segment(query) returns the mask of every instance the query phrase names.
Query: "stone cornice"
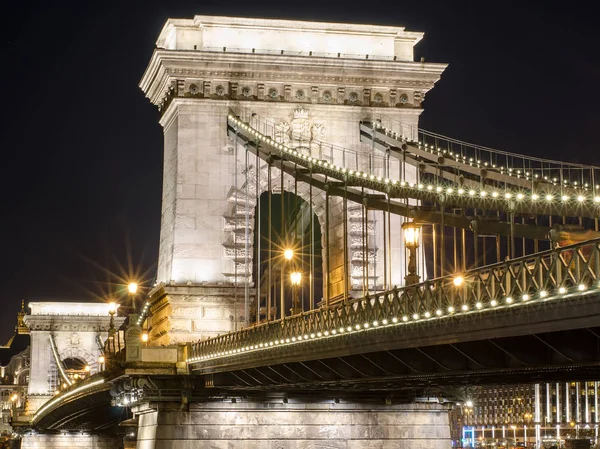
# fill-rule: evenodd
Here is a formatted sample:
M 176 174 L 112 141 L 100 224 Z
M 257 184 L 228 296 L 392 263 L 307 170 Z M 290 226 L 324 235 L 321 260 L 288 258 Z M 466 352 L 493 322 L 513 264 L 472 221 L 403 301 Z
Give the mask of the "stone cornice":
M 47 315 L 28 315 L 23 319 L 31 331 L 59 331 L 88 332 L 90 331 L 105 332 L 109 330 L 110 317 L 96 316 L 69 316 Z M 118 328 L 124 321 L 125 317 L 114 317 L 115 327 Z
M 175 118 L 178 109 L 175 105 L 181 106 L 184 105 L 194 106 L 200 103 L 211 103 L 216 106 L 221 105 L 225 102 L 230 106 L 238 105 L 251 110 L 253 105 L 257 103 L 264 103 L 266 102 L 239 100 L 220 100 L 206 99 L 184 98 L 174 98 L 167 109 L 164 112 L 159 122 L 164 129 L 169 122 Z M 395 108 L 369 107 L 369 111 L 375 116 L 386 114 L 389 115 L 397 114 L 404 117 L 409 116 L 418 116 L 423 112 L 423 108 Z M 321 104 L 306 104 L 305 107 L 310 108 L 313 106 L 326 106 L 328 110 L 333 112 L 346 110 L 354 106 L 349 106 L 334 104 L 329 104 L 325 105 Z M 278 103 L 270 103 L 270 108 L 278 108 L 290 110 L 299 104 L 297 103 L 276 102 Z M 163 288 L 165 284 L 160 284 Z
M 293 83 L 335 86 L 367 86 L 371 88 L 387 88 L 429 91 L 448 64 L 389 61 L 285 55 L 279 55 L 173 50 L 156 49 L 140 83 L 140 87 L 154 104 L 159 104 L 173 81 L 179 78 L 195 78 L 213 80 L 224 80 L 253 83 Z

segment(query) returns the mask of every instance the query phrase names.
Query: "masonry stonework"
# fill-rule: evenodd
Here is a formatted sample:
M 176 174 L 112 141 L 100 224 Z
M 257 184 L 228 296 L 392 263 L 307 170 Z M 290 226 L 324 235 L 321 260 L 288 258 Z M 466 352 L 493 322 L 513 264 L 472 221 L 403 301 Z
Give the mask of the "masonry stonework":
M 384 449 L 401 447 L 407 449 L 446 449 L 451 445 L 447 407 L 435 404 L 373 405 L 351 404 L 295 404 L 221 403 L 217 404 L 191 404 L 189 411 L 181 412 L 179 404 L 161 404 L 160 408 L 143 410 L 139 414 L 137 441 L 137 449 L 189 449 L 199 447 L 208 447 L 216 449 L 314 449 Z
M 197 16 L 192 19 L 168 19 L 139 87 L 161 111 L 165 147 L 162 218 L 158 270 L 159 285 L 153 294 L 151 340 L 158 345 L 206 338 L 240 328 L 248 322 L 248 304 L 254 300 L 252 270 L 255 208 L 259 195 L 267 189 L 267 162 L 253 160 L 227 130 L 227 114 L 250 110 L 258 127 L 264 127 L 278 141 L 318 158 L 340 165 L 355 165 L 354 169 L 415 182 L 417 171 L 398 162 L 389 163 L 368 144 L 360 143 L 360 120 L 395 122 L 403 133 L 414 137 L 425 94 L 439 78 L 446 65 L 413 61 L 413 48 L 423 35 L 397 27 L 222 17 Z M 385 274 L 382 261 L 383 217 L 358 205 L 349 205 L 348 232 L 345 236 L 340 198 L 330 197 L 328 217 L 325 217 L 325 193 L 314 188 L 310 198 L 308 185 L 297 183 L 298 195 L 312 204 L 324 237 L 327 222 L 329 241 L 323 241 L 324 291 L 315 294 L 315 300 L 339 300 L 346 291 L 350 297 L 404 283 L 404 268 Z M 390 221 L 389 266 L 404 267 L 405 252 L 400 233 L 401 218 L 394 216 Z M 276 162 L 271 170 L 273 192 L 280 190 L 281 179 Z M 356 222 L 367 223 L 368 252 L 364 253 L 363 233 L 356 232 Z M 294 191 L 293 178 L 283 175 L 284 190 Z M 348 279 L 344 279 L 344 264 L 348 264 Z

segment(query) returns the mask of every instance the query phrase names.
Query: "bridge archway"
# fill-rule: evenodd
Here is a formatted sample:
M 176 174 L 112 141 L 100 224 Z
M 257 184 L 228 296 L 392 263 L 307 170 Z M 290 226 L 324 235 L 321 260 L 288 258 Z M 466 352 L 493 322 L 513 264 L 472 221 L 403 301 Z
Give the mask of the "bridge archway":
M 31 312 L 23 318 L 30 330 L 31 338 L 31 362 L 29 375 L 27 412 L 32 414 L 47 401 L 65 384 L 69 385 L 99 371 L 98 359 L 102 352 L 102 344 L 107 337 L 110 323 L 107 303 L 71 303 L 49 302 L 33 302 L 28 304 Z M 114 322 L 117 327 L 121 324 L 124 318 L 116 317 Z

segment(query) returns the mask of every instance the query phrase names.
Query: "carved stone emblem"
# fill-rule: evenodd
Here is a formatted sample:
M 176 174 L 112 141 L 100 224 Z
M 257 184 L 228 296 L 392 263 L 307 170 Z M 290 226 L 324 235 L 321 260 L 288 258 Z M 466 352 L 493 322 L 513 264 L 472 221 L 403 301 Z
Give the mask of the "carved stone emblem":
M 71 336 L 70 340 L 70 344 L 73 346 L 79 346 L 81 341 L 80 337 L 78 334 L 74 333 Z
M 309 116 L 308 110 L 303 107 L 297 107 L 293 113 L 293 119 L 289 122 L 284 120 L 277 124 L 275 130 L 275 139 L 280 143 L 296 148 L 312 149 L 318 147 L 318 142 L 324 140 L 324 125 L 321 123 L 313 123 Z

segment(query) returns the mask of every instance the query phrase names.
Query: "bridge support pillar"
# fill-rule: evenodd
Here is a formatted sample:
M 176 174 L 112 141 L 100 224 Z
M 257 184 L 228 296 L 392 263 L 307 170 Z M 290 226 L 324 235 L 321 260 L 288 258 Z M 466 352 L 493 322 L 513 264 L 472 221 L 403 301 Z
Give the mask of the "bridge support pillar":
M 122 438 L 118 438 L 94 435 L 89 435 L 78 433 L 68 433 L 66 434 L 29 434 L 23 435 L 21 442 L 21 449 L 37 449 L 41 448 L 48 449 L 67 449 L 78 448 L 101 449 L 117 449 L 123 447 L 122 442 Z
M 321 403 L 268 403 L 238 401 L 203 404 L 190 404 L 188 411 L 181 411 L 181 405 L 161 403 L 159 407 L 143 410 L 139 416 L 139 426 L 137 436 L 137 449 L 185 449 L 193 447 L 240 449 L 276 448 L 281 449 L 320 447 L 347 449 L 367 448 L 372 449 L 399 447 L 407 449 L 445 449 L 451 446 L 448 407 L 436 404 L 400 404 L 396 405 L 336 403 L 329 401 Z

